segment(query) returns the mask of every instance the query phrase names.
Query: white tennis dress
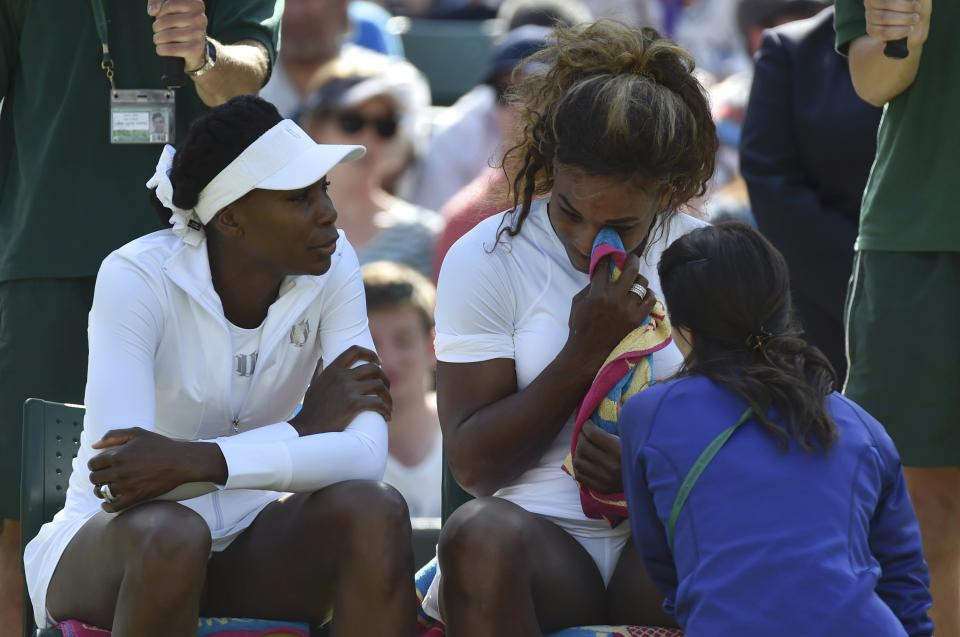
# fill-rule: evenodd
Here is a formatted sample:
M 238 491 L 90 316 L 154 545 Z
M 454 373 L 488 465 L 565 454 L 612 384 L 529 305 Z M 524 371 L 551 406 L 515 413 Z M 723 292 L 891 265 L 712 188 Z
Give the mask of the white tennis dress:
M 512 237 L 504 233 L 498 243 L 496 234 L 503 224 L 513 224 L 513 210 L 486 219 L 461 238 L 446 255 L 439 277 L 436 310 L 436 352 L 438 360 L 451 363 L 471 363 L 501 358 L 514 359 L 519 390 L 529 385 L 558 354 L 568 339 L 568 323 L 572 300 L 589 282 L 588 275 L 574 268 L 549 219 L 546 200 L 535 201 L 519 235 Z M 573 536 L 593 558 L 606 584 L 609 580 L 631 531 L 626 523 L 612 529 L 606 521 L 587 518 L 581 509 L 578 484 L 560 468 L 570 448 L 575 416 L 572 412 L 567 422 L 538 462 L 514 481 L 494 494 L 553 521 Z M 678 237 L 707 224 L 685 214 L 674 215 L 667 225 L 657 224 L 639 271 L 649 282 L 649 288 L 662 300 L 657 267 L 663 251 Z M 653 372 L 656 379 L 671 377 L 682 365 L 682 355 L 673 343 L 653 355 Z M 439 619 L 436 596 L 439 576 L 424 601 L 424 610 Z
M 205 240 L 195 247 L 187 245 L 169 229 L 133 241 L 107 257 L 100 268 L 89 323 L 89 361 L 84 428 L 64 507 L 25 549 L 24 565 L 37 625 L 48 626 L 55 620 L 46 611 L 47 588 L 61 555 L 75 533 L 101 508 L 89 479 L 88 461 L 97 453 L 90 446 L 111 429 L 139 427 L 181 440 L 207 440 L 220 445 L 229 471 L 226 485 L 181 503 L 199 513 L 211 528 L 214 552 L 226 548 L 266 506 L 288 492 L 310 492 L 341 480 L 382 478 L 387 455 L 387 429 L 383 418 L 374 412 L 360 413 L 344 431 L 301 437 L 287 421 L 302 397 L 321 356 L 328 363 L 353 344 L 374 349 L 367 325 L 364 291 L 355 252 L 341 233 L 329 271 L 321 276 L 299 276 L 287 278 L 254 339 L 242 339 L 241 347 L 257 347 L 256 356 L 237 360 L 230 328 L 212 283 Z M 246 387 L 243 400 L 236 397 L 238 369 Z

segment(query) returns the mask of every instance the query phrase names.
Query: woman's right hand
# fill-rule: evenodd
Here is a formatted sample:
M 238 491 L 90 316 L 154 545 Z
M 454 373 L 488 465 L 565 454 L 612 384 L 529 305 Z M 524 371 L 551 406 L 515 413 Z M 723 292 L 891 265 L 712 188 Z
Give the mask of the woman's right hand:
M 656 301 L 655 295 L 648 287 L 648 281 L 639 274 L 639 258 L 634 254 L 629 254 L 620 278 L 615 282 L 610 282 L 605 261 L 598 265 L 599 271 L 587 286 L 573 298 L 569 320 L 569 333 L 567 345 L 577 359 L 588 363 L 596 370 L 626 335 L 639 326 L 652 310 Z M 643 299 L 629 289 L 636 282 L 649 289 Z
M 371 350 L 355 345 L 345 351 L 315 376 L 306 393 L 301 411 L 288 422 L 303 436 L 320 433 L 343 431 L 358 414 L 365 411 L 377 412 L 387 420 L 391 419 L 392 401 L 389 391 L 389 382 L 381 367 L 377 354 Z M 364 364 L 353 367 L 358 361 Z

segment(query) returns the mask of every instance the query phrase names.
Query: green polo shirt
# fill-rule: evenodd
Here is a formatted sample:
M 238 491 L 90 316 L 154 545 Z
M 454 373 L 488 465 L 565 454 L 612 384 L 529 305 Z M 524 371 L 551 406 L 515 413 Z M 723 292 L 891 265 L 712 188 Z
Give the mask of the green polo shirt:
M 101 49 L 90 0 L 0 0 L 0 170 L 0 282 L 16 279 L 95 276 L 103 257 L 132 239 L 160 228 L 160 220 L 149 203 L 145 183 L 152 175 L 162 147 L 158 144 L 116 145 L 109 144 L 109 83 L 100 67 Z M 161 89 L 161 63 L 152 44 L 152 18 L 146 14 L 146 0 L 103 0 L 109 24 L 109 41 L 118 89 Z M 273 64 L 278 46 L 283 0 L 205 0 L 209 35 L 226 44 L 255 39 L 266 47 Z M 207 110 L 191 82 L 176 92 L 176 141 L 184 140 L 190 122 Z
M 960 2 L 955 0 L 933 2 L 930 31 L 923 48 L 920 66 L 914 84 L 886 105 L 879 129 L 877 155 L 864 195 L 857 248 L 863 250 L 930 252 L 960 252 L 960 204 L 956 189 L 960 181 L 960 164 L 956 154 L 960 146 L 960 41 L 956 31 L 960 21 Z M 837 51 L 846 55 L 850 42 L 866 34 L 863 0 L 836 0 L 835 26 Z

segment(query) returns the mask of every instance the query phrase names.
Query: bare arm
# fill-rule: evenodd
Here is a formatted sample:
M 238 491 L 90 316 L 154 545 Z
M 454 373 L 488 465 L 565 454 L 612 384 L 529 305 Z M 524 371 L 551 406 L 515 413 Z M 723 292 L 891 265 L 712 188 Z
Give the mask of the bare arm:
M 850 71 L 855 90 L 862 99 L 876 106 L 882 106 L 909 88 L 915 80 L 920 64 L 923 46 L 928 34 L 931 12 L 931 0 L 865 0 L 865 15 L 868 34 L 853 41 L 849 49 Z M 886 57 L 883 52 L 886 42 L 906 38 L 910 54 L 904 59 L 894 59 Z
M 194 80 L 198 95 L 205 104 L 212 107 L 223 103 L 235 96 L 246 94 L 257 94 L 264 84 L 269 68 L 269 56 L 261 43 L 252 40 L 239 42 L 233 45 L 215 44 L 218 50 L 216 66 L 208 73 Z
M 632 256 L 619 282 L 611 283 L 600 275 L 574 299 L 570 320 L 570 336 L 561 351 L 527 387 L 518 392 L 514 360 L 501 358 L 477 363 L 439 363 L 438 368 L 438 406 L 446 453 L 455 478 L 464 489 L 475 495 L 488 495 L 508 484 L 538 462 L 581 401 L 606 357 L 616 344 L 648 315 L 655 301 L 652 292 L 642 301 L 628 290 L 637 277 L 640 262 Z
M 269 56 L 262 44 L 253 40 L 243 40 L 234 44 L 225 44 L 213 41 L 217 51 L 216 63 L 213 69 L 194 80 L 198 95 L 205 104 L 211 107 L 221 104 L 238 95 L 257 93 L 265 82 L 269 69 Z M 206 63 L 206 43 L 208 22 L 202 0 L 152 0 L 148 5 L 148 14 L 154 17 L 153 29 L 157 55 L 184 58 L 184 68 L 189 72 L 200 68 Z
M 439 363 L 437 377 L 438 409 L 448 461 L 458 483 L 474 496 L 490 495 L 534 465 L 548 448 L 586 392 L 599 366 L 584 364 L 566 347 L 529 386 L 517 392 L 514 360 L 498 359 L 476 363 Z

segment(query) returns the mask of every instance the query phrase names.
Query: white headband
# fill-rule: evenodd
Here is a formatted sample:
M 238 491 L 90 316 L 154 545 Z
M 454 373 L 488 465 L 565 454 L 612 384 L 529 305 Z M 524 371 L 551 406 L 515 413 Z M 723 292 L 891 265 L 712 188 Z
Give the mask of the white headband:
M 189 210 L 179 208 L 173 204 L 173 187 L 169 176 L 176 150 L 170 145 L 165 146 L 158 161 L 155 173 L 147 183 L 147 188 L 154 189 L 159 200 L 172 213 L 170 221 L 174 232 L 186 243 L 193 246 L 199 245 L 204 239 L 203 227 L 223 208 L 257 188 L 269 190 L 292 190 L 306 187 L 318 181 L 337 164 L 362 157 L 366 150 L 362 146 L 328 145 L 317 144 L 298 126 L 291 120 L 283 120 L 264 133 L 218 174 L 210 182 L 200 193 L 197 205 Z

